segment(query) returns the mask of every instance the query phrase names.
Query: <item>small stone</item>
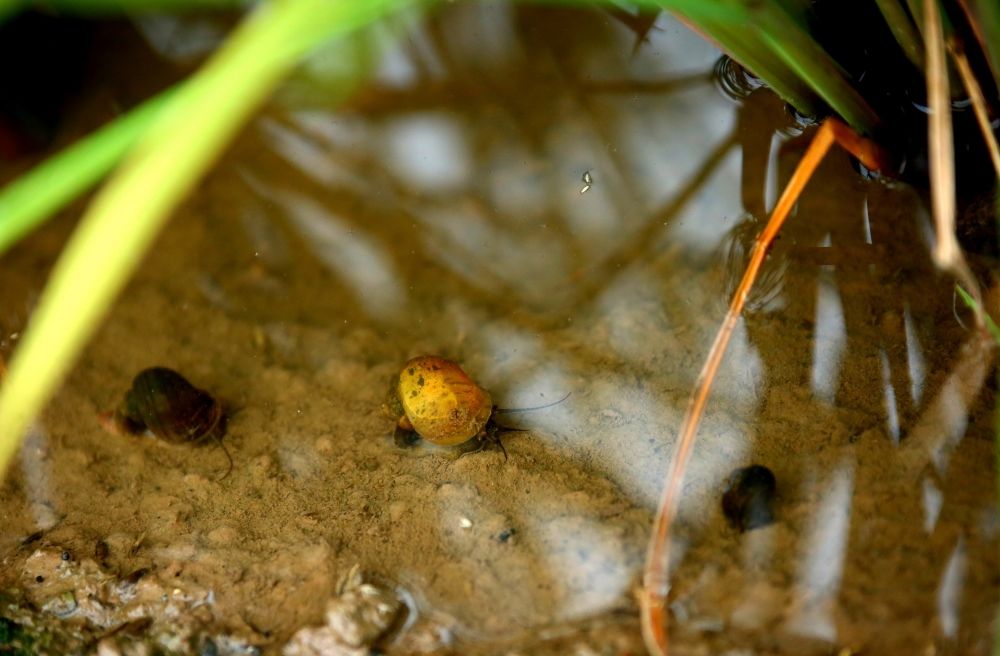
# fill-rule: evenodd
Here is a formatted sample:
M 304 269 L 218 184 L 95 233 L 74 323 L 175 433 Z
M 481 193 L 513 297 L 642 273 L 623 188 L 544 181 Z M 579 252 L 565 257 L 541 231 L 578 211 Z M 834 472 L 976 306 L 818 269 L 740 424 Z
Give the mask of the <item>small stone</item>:
M 370 584 L 362 584 L 353 590 L 349 590 L 339 597 L 328 602 L 326 612 L 327 626 L 333 630 L 344 644 L 355 647 L 371 644 L 390 628 L 401 608 L 401 604 L 394 594 Z
M 402 604 L 393 592 L 363 581 L 359 568 L 355 566 L 342 579 L 338 587 L 342 590 L 341 594 L 328 602 L 326 612 L 326 626 L 305 628 L 297 632 L 283 649 L 284 656 L 368 656 L 372 653 L 370 647 L 394 625 L 402 609 Z
M 103 639 L 98 643 L 97 650 L 97 656 L 121 656 L 121 651 L 113 637 L 108 637 Z
M 340 642 L 336 633 L 327 626 L 315 628 L 303 628 L 295 633 L 282 651 L 283 656 L 370 656 L 370 650 L 366 647 L 351 647 Z
M 407 508 L 407 504 L 401 501 L 391 502 L 388 508 L 390 519 L 394 522 L 398 522 L 403 516 Z
M 42 611 L 53 614 L 61 618 L 67 617 L 77 610 L 77 601 L 72 591 L 67 591 L 51 599 L 42 606 Z
M 274 470 L 274 461 L 269 455 L 263 454 L 251 461 L 249 468 L 251 475 L 256 481 L 261 482 L 268 480 L 272 477 Z
M 516 535 L 516 530 L 513 526 L 509 528 L 504 530 L 499 533 L 496 538 L 498 542 L 503 543 L 507 543 L 512 537 Z

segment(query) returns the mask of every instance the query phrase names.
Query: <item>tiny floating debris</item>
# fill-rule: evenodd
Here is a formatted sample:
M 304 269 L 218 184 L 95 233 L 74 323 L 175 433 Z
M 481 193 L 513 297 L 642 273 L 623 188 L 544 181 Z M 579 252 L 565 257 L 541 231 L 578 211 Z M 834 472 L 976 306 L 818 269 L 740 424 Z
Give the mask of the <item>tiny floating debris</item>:
M 773 502 L 776 490 L 776 479 L 772 471 L 764 466 L 755 464 L 750 466 L 734 470 L 730 475 L 725 492 L 722 498 L 722 510 L 731 526 L 742 532 L 767 526 L 774 522 Z
M 584 186 L 580 191 L 581 195 L 589 191 L 592 185 L 593 181 L 591 173 L 592 171 L 588 170 L 583 173 L 582 179 Z

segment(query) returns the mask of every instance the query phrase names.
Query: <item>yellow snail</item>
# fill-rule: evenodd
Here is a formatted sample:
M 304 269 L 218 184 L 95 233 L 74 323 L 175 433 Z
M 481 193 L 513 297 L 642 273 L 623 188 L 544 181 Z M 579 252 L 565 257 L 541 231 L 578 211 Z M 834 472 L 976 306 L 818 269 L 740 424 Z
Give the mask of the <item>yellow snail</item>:
M 565 400 L 533 408 L 515 409 L 504 409 L 494 406 L 489 393 L 480 387 L 454 362 L 437 356 L 419 356 L 408 361 L 393 382 L 385 408 L 387 415 L 396 420 L 395 440 L 398 445 L 410 444 L 414 434 L 438 446 L 458 446 L 475 438 L 479 440 L 478 451 L 493 443 L 500 447 L 506 459 L 507 454 L 499 438 L 500 432 L 517 430 L 498 425 L 493 417 L 498 413 L 515 412 L 545 408 Z
M 226 418 L 221 404 L 206 392 L 195 387 L 176 371 L 163 367 L 154 367 L 141 371 L 134 379 L 122 402 L 116 410 L 103 413 L 99 416 L 100 423 L 108 431 L 117 435 L 140 435 L 147 432 L 164 441 L 176 444 L 189 443 L 200 443 L 210 439 L 215 441 L 223 450 L 229 462 L 229 468 L 221 478 L 225 478 L 232 469 L 232 459 L 221 440 L 226 430 Z

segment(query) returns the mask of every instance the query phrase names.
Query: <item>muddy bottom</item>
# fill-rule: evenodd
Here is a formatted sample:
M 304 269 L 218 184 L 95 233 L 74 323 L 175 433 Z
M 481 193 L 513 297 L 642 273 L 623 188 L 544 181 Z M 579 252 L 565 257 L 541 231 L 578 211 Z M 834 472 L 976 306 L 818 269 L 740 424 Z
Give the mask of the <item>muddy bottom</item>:
M 782 104 L 762 90 L 736 103 L 711 82 L 717 51 L 664 15 L 645 43 L 607 14 L 491 4 L 458 6 L 412 26 L 342 110 L 296 95 L 298 78 L 258 117 L 171 222 L 55 399 L 36 423 L 0 491 L 0 648 L 31 653 L 371 654 L 643 654 L 633 590 L 640 577 L 652 517 L 688 396 L 727 303 L 730 287 L 766 207 L 802 152 Z M 969 313 L 955 307 L 951 283 L 933 270 L 923 239 L 928 214 L 917 191 L 858 178 L 846 156 L 835 152 L 821 168 L 768 260 L 763 286 L 738 328 L 699 433 L 674 534 L 670 604 L 672 654 L 989 653 L 998 594 L 998 522 L 993 461 L 991 355 L 972 335 Z M 558 405 L 505 417 L 504 448 L 468 453 L 423 442 L 400 448 L 381 409 L 391 382 L 409 358 L 426 353 L 453 359 L 504 408 Z M 118 406 L 136 373 L 155 364 L 172 367 L 220 400 L 229 418 L 224 442 L 235 466 L 216 443 L 171 445 L 150 436 L 111 435 L 97 416 Z M 81 203 L 0 260 L 4 343 L 14 345 Z M 774 473 L 773 520 L 742 531 L 723 515 L 722 498 L 732 471 L 757 462 Z M 746 167 L 769 158 L 759 134 L 778 134 L 769 173 Z

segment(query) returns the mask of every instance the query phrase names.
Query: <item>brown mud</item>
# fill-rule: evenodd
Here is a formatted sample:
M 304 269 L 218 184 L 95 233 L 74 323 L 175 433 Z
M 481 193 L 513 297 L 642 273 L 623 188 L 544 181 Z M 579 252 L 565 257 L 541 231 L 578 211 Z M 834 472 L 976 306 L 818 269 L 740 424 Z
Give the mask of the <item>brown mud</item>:
M 710 74 L 718 52 L 665 16 L 633 57 L 634 35 L 605 14 L 487 4 L 457 6 L 409 27 L 402 44 L 383 55 L 373 77 L 338 111 L 294 92 L 310 87 L 300 75 L 249 127 L 168 226 L 59 393 L 36 423 L 0 491 L 0 618 L 67 642 L 51 651 L 223 653 L 307 653 L 301 629 L 340 626 L 307 639 L 332 640 L 347 654 L 642 654 L 632 590 L 640 575 L 652 513 L 691 386 L 727 304 L 728 252 L 753 238 L 763 211 L 801 152 L 761 138 L 791 124 L 780 103 L 763 90 L 737 105 L 714 87 Z M 845 155 L 834 153 L 814 180 L 770 257 L 764 288 L 733 340 L 695 449 L 679 519 L 671 595 L 672 644 L 678 654 L 989 653 L 999 584 L 990 360 L 969 353 L 968 312 L 954 308 L 952 284 L 934 271 L 926 248 L 927 212 L 917 191 L 859 178 Z M 506 435 L 507 462 L 496 449 L 463 456 L 424 444 L 400 450 L 380 409 L 390 381 L 405 360 L 424 353 L 454 358 L 503 407 L 537 406 L 573 393 L 563 404 L 504 420 L 529 430 Z M 180 446 L 102 432 L 97 414 L 115 407 L 138 370 L 169 365 L 221 399 L 230 415 L 225 442 L 236 464 L 231 474 L 217 445 Z M 0 316 L 8 356 L 81 203 L 0 259 Z M 726 523 L 720 501 L 732 469 L 764 463 L 777 477 L 776 523 L 740 534 Z

